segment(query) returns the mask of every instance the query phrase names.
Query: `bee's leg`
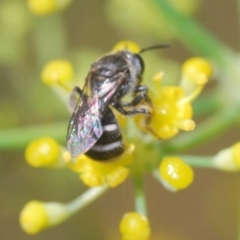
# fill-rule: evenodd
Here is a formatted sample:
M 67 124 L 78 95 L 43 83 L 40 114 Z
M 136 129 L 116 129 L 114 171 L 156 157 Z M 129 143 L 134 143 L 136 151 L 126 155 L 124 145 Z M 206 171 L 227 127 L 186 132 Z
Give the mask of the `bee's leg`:
M 133 107 L 130 109 L 126 109 L 124 108 L 126 103 L 116 102 L 112 104 L 113 107 L 122 114 L 126 116 L 129 116 L 137 114 L 144 114 L 148 116 L 149 118 L 151 115 L 151 110 L 150 112 L 149 107 L 144 105 L 140 107 L 136 107 L 128 105 L 127 107 Z M 131 104 L 130 102 L 129 104 Z
M 151 100 L 148 96 L 147 94 L 148 90 L 148 88 L 144 85 L 140 85 L 138 86 L 137 86 L 134 92 L 137 93 L 141 93 L 136 95 L 135 95 L 134 99 L 130 102 L 125 102 L 121 103 L 122 106 L 127 107 L 132 107 L 138 105 L 143 99 L 145 102 L 145 104 L 149 104 L 147 105 L 152 106 Z
M 73 112 L 79 100 L 83 93 L 83 91 L 78 87 L 74 87 L 74 88 L 71 93 L 69 98 L 68 105 L 68 109 L 70 112 L 71 113 Z

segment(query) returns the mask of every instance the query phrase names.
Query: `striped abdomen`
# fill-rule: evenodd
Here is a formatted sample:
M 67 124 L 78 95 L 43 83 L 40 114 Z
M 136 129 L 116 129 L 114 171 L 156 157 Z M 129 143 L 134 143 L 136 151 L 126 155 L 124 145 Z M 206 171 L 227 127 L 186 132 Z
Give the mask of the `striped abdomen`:
M 122 140 L 122 136 L 119 128 L 118 123 L 111 109 L 109 107 L 104 117 L 101 122 L 102 122 L 103 133 L 101 136 L 90 150 L 88 150 L 85 154 L 89 157 L 95 160 L 102 160 L 102 161 L 111 159 L 116 157 L 122 154 L 124 150 L 124 146 Z

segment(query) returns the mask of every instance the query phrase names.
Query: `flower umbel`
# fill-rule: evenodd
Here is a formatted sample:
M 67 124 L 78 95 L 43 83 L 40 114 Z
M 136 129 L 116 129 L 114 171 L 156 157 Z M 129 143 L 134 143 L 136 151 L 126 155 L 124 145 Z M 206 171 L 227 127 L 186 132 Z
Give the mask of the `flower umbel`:
M 155 88 L 150 88 L 147 96 L 139 101 L 127 104 L 133 108 L 140 106 L 149 114 L 135 114 L 134 121 L 113 111 L 116 118 L 119 123 L 124 142 L 131 142 L 126 144 L 123 154 L 108 161 L 96 161 L 83 154 L 73 158 L 66 149 L 51 138 L 42 138 L 31 141 L 26 150 L 26 158 L 28 163 L 35 167 L 67 167 L 79 175 L 82 182 L 91 188 L 69 204 L 53 203 L 44 203 L 36 201 L 32 201 L 25 206 L 21 214 L 20 221 L 23 229 L 30 234 L 35 234 L 43 229 L 60 223 L 102 194 L 109 188 L 113 188 L 124 182 L 129 175 L 133 178 L 135 185 L 135 204 L 136 212 L 127 213 L 120 222 L 120 231 L 124 240 L 149 240 L 151 231 L 146 214 L 146 202 L 143 189 L 142 177 L 147 172 L 153 172 L 162 185 L 172 191 L 182 190 L 191 184 L 194 176 L 192 168 L 179 157 L 167 157 L 166 152 L 159 153 L 159 141 L 154 138 L 168 139 L 178 134 L 180 130 L 189 131 L 194 129 L 196 123 L 192 120 L 193 114 L 191 103 L 199 94 L 210 77 L 212 70 L 210 63 L 206 59 L 194 58 L 185 62 L 182 69 L 182 78 L 178 86 L 168 86 L 162 85 L 163 72 L 154 75 L 153 79 Z M 55 60 L 45 65 L 41 75 L 43 81 L 47 86 L 51 86 L 59 95 L 59 86 L 69 93 L 72 86 L 68 86 L 74 75 L 73 68 L 70 62 L 63 60 Z M 122 41 L 113 48 L 111 54 L 128 51 L 137 55 L 141 50 L 139 46 L 133 42 L 127 41 Z M 77 104 L 81 104 L 81 98 L 85 95 L 90 98 L 85 88 L 78 96 Z M 76 108 L 69 107 L 69 111 L 76 111 Z M 136 67 L 131 65 L 130 68 Z

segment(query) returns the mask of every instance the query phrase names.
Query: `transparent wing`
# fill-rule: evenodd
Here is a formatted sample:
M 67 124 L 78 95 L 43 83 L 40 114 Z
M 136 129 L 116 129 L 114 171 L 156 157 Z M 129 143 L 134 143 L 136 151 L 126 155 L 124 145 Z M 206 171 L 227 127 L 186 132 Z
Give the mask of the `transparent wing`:
M 80 98 L 78 98 L 78 102 L 74 100 L 75 97 L 73 92 L 73 104 L 71 104 L 71 108 L 76 104 L 77 104 L 75 109 L 70 120 L 68 128 L 67 141 L 68 149 L 72 157 L 77 157 L 77 156 L 86 152 L 92 147 L 101 136 L 103 132 L 101 121 L 106 111 L 108 105 L 112 98 L 117 92 L 126 79 L 126 74 L 120 72 L 116 74 L 110 78 L 107 78 L 103 81 L 101 76 L 94 75 L 91 71 L 88 76 L 82 91 L 82 89 L 76 89 L 78 93 L 80 91 Z
M 98 98 L 90 98 L 84 95 L 80 103 L 76 108 L 70 120 L 68 129 L 67 142 L 68 149 L 73 158 L 79 155 L 84 153 L 90 149 L 96 142 L 99 139 L 103 132 L 100 116 L 102 115 L 99 111 L 99 103 Z

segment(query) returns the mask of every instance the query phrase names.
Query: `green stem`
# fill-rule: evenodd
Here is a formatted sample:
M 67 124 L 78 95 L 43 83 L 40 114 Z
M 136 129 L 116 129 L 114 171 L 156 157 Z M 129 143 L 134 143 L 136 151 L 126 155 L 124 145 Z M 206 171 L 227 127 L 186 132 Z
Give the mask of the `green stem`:
M 145 216 L 147 216 L 146 201 L 143 185 L 143 180 L 142 176 L 134 176 L 133 181 L 134 179 L 135 195 L 135 207 L 137 212 Z
M 40 66 L 41 66 L 47 62 L 55 58 L 61 58 L 65 57 L 66 53 L 67 41 L 61 14 L 53 14 L 55 15 L 51 15 L 41 18 L 35 18 L 34 34 L 34 38 L 35 48 L 37 52 L 38 62 Z
M 175 31 L 179 39 L 189 48 L 197 53 L 203 54 L 217 63 L 226 68 L 226 65 L 228 65 L 228 59 L 234 57 L 234 52 L 212 35 L 208 32 L 196 22 L 188 16 L 182 14 L 174 9 L 171 5 L 168 0 L 153 0 L 156 4 L 161 10 L 161 12 L 165 17 L 170 26 L 174 27 L 174 31 Z
M 49 124 L 33 126 L 18 128 L 6 130 L 0 130 L 0 150 L 22 149 L 31 141 L 35 139 L 40 137 L 47 136 L 52 137 L 61 142 L 64 142 L 66 134 L 67 128 L 67 123 L 65 122 L 61 122 L 57 123 Z
M 216 168 L 213 162 L 213 160 L 211 156 L 198 156 L 182 155 L 178 155 L 180 158 L 184 160 L 184 162 L 188 164 L 193 167 L 206 168 Z
M 217 110 L 221 107 L 221 105 L 219 101 L 219 97 L 218 93 L 215 92 L 217 91 L 209 91 L 207 92 L 202 94 L 195 100 L 193 102 L 194 116 L 197 117 L 209 114 Z
M 72 201 L 65 205 L 70 213 L 73 214 L 85 207 L 102 195 L 109 189 L 108 185 L 103 185 L 105 186 L 91 188 Z
M 173 153 L 177 152 L 178 153 L 194 147 L 202 143 L 205 143 L 218 136 L 224 132 L 228 130 L 237 123 L 239 122 L 240 108 L 239 106 L 229 107 L 231 106 L 225 106 L 223 110 L 209 119 L 205 121 L 200 125 L 194 131 L 182 134 L 177 137 L 170 140 L 162 144 L 162 151 L 165 153 Z

